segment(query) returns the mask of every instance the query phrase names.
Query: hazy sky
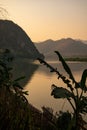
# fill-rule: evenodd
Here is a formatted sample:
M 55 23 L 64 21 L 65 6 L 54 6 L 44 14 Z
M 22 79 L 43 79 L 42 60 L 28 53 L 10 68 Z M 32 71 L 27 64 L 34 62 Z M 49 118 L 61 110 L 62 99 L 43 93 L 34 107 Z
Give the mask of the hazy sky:
M 82 39 L 87 40 L 87 0 L 0 0 L 0 6 L 6 9 L 8 12 L 9 13 L 8 18 L 12 20 L 23 28 L 29 36 L 34 42 L 41 41 L 48 39 L 52 39 L 54 40 L 62 38 L 71 37 L 77 39 Z

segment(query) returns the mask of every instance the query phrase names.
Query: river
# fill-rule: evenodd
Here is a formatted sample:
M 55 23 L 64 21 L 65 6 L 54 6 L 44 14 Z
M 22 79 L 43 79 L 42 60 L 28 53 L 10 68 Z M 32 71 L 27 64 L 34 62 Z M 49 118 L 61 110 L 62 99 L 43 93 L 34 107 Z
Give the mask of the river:
M 57 79 L 57 75 L 54 73 L 50 73 L 49 69 L 45 66 L 38 63 L 38 67 L 37 68 L 34 72 L 31 78 L 28 82 L 26 86 L 25 87 L 25 91 L 26 89 L 29 93 L 29 95 L 27 97 L 28 101 L 32 104 L 37 108 L 41 110 L 41 107 L 44 106 L 48 107 L 53 108 L 53 109 L 56 113 L 57 110 L 57 112 L 61 110 L 65 111 L 66 110 L 72 111 L 72 109 L 70 105 L 68 103 L 66 99 L 53 99 L 55 98 L 51 96 L 52 87 L 51 86 L 52 84 L 56 84 L 58 86 L 65 87 L 66 89 L 66 86 L 62 81 Z M 82 73 L 84 69 L 87 69 L 87 62 L 67 62 L 72 71 L 73 74 L 76 80 L 77 81 L 79 82 L 81 78 Z M 54 61 L 50 62 L 50 64 L 59 70 L 63 75 L 68 76 L 64 70 L 60 62 L 59 62 Z

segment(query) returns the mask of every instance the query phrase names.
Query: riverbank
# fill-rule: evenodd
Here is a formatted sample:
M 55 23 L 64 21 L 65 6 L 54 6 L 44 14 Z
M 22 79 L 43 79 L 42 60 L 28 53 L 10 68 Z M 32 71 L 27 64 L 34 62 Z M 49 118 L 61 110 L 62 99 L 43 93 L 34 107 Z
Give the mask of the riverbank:
M 85 57 L 86 58 L 81 58 L 77 57 L 75 58 L 64 58 L 66 62 L 67 61 L 76 61 L 83 62 L 87 62 L 87 58 Z

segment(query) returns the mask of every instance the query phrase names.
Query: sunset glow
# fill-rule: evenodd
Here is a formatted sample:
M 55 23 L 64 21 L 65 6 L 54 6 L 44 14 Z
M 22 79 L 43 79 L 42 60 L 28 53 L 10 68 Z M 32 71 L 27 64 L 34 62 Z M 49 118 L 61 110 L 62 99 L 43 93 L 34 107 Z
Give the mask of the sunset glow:
M 54 40 L 62 38 L 71 37 L 76 39 L 80 39 L 87 40 L 87 0 L 0 0 L 0 6 L 4 8 L 8 11 L 8 19 L 12 20 L 13 21 L 23 28 L 32 40 L 32 41 L 36 42 L 41 41 L 48 39 L 52 39 Z

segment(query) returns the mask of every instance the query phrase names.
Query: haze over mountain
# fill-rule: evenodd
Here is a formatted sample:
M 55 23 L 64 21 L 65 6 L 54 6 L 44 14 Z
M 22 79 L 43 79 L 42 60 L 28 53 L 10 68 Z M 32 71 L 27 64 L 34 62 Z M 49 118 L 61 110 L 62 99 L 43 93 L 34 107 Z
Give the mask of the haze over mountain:
M 44 56 L 48 59 L 53 59 L 57 58 L 54 53 L 55 50 L 60 52 L 64 57 L 80 57 L 78 58 L 83 57 L 87 57 L 87 44 L 86 44 L 81 41 L 72 39 L 73 38 L 69 38 L 65 39 L 62 39 L 54 41 L 50 39 L 43 42 L 41 42 L 37 44 L 35 44 L 37 48 L 40 52 L 44 54 Z
M 42 56 L 36 48 L 32 41 L 31 40 L 22 28 L 16 24 L 11 21 L 7 20 L 0 20 L 0 49 L 10 49 L 13 54 L 17 57 L 22 57 L 32 59 L 36 59 L 38 57 L 42 57 Z

